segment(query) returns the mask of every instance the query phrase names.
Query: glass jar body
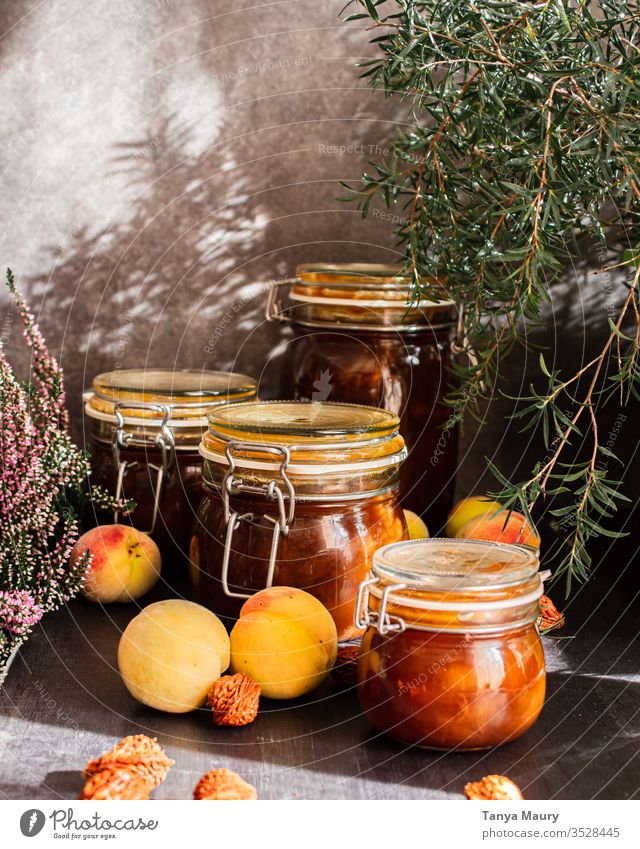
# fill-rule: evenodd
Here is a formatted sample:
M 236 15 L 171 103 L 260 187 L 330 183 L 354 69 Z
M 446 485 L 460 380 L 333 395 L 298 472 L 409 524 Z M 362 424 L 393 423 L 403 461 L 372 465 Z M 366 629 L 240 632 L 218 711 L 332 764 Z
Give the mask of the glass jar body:
M 159 547 L 162 556 L 163 570 L 169 573 L 177 567 L 183 569 L 188 555 L 191 528 L 202 496 L 202 462 L 196 442 L 191 448 L 175 451 L 174 459 L 168 474 L 163 478 L 160 488 L 158 515 L 151 535 Z M 120 515 L 118 521 L 129 524 L 143 531 L 148 531 L 152 528 L 157 475 L 153 466 L 158 467 L 162 465 L 162 455 L 159 447 L 120 447 L 120 459 L 127 462 L 127 470 L 122 482 L 123 499 L 136 501 L 135 511 L 127 517 Z M 118 469 L 115 462 L 111 443 L 93 432 L 90 442 L 92 482 L 100 485 L 113 494 L 117 488 Z M 104 432 L 105 425 L 101 423 L 101 427 Z
M 442 429 L 451 412 L 442 401 L 451 386 L 451 327 L 436 329 L 426 326 L 417 330 L 390 330 L 374 327 L 370 330 L 330 327 L 311 327 L 294 321 L 295 341 L 292 347 L 292 376 L 294 396 L 298 399 L 344 401 L 382 407 L 400 416 L 400 431 L 409 449 L 409 457 L 402 470 L 401 483 L 401 498 L 403 506 L 424 517 L 433 534 L 442 528 L 453 503 L 458 441 L 457 428 Z
M 407 538 L 406 524 L 398 499 L 397 484 L 385 492 L 359 499 L 341 500 L 339 496 L 326 502 L 296 502 L 295 515 L 286 536 L 279 537 L 272 585 L 297 587 L 314 595 L 327 607 L 335 621 L 339 639 L 348 639 L 359 633 L 354 623 L 355 602 L 359 585 L 369 570 L 374 551 L 384 543 Z M 232 495 L 229 507 L 240 516 L 252 516 L 241 520 L 233 536 L 229 563 L 227 588 L 223 587 L 222 572 L 227 525 L 222 500 L 218 491 L 208 485 L 198 511 L 191 541 L 190 574 L 194 600 L 208 607 L 229 624 L 237 617 L 246 598 L 230 596 L 228 592 L 250 595 L 266 587 L 274 524 L 264 516 L 272 511 L 262 497 L 252 497 L 246 494 Z
M 534 623 L 496 633 L 462 633 L 421 630 L 408 625 L 405 631 L 382 636 L 373 626 L 368 629 L 363 640 L 358 672 L 358 696 L 363 711 L 375 727 L 403 743 L 429 748 L 467 750 L 490 748 L 509 742 L 527 731 L 536 720 L 542 708 L 545 695 L 545 666 L 543 648 Z

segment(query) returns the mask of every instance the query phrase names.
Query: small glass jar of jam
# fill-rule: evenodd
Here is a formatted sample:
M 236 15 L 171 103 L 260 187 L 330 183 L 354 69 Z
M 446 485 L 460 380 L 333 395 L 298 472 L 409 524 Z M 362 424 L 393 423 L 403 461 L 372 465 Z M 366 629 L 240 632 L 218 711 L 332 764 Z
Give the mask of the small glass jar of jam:
M 235 403 L 212 409 L 201 447 L 206 492 L 199 508 L 191 542 L 190 571 L 194 599 L 230 621 L 237 617 L 245 600 L 263 588 L 276 585 L 300 588 L 316 596 L 332 613 L 341 640 L 355 635 L 354 614 L 358 587 L 371 566 L 372 553 L 383 544 L 407 538 L 405 517 L 398 501 L 399 471 L 406 454 L 397 416 L 385 410 L 350 404 L 290 402 Z
M 404 465 L 401 481 L 402 504 L 425 518 L 433 533 L 443 527 L 453 502 L 458 442 L 457 428 L 443 428 L 452 411 L 442 402 L 452 385 L 452 340 L 459 315 L 455 305 L 442 290 L 442 301 L 421 300 L 410 305 L 413 282 L 395 266 L 364 264 L 300 265 L 295 277 L 270 290 L 266 318 L 291 322 L 296 339 L 290 345 L 291 381 L 295 399 L 345 401 L 384 407 L 400 416 L 400 429 L 409 450 L 409 461 Z M 288 284 L 290 304 L 284 308 L 280 301 L 279 287 Z
M 116 513 L 113 522 L 123 520 L 152 535 L 159 546 L 166 565 L 173 559 L 186 558 L 194 515 L 202 495 L 202 462 L 198 452 L 198 447 L 207 424 L 206 412 L 214 405 L 234 400 L 252 399 L 256 394 L 256 383 L 253 378 L 234 373 L 190 370 L 147 369 L 143 370 L 120 370 L 98 375 L 93 381 L 92 391 L 85 393 L 85 411 L 91 425 L 89 436 L 93 482 L 103 486 L 117 498 L 136 501 L 135 511 L 125 519 Z
M 376 728 L 404 743 L 435 749 L 473 750 L 494 747 L 519 737 L 537 720 L 545 698 L 545 659 L 536 624 L 542 587 L 537 551 L 521 546 L 471 540 L 431 539 L 388 545 L 374 553 L 372 575 L 361 584 L 356 617 L 357 627 L 366 627 L 358 667 L 358 696 L 363 711 Z

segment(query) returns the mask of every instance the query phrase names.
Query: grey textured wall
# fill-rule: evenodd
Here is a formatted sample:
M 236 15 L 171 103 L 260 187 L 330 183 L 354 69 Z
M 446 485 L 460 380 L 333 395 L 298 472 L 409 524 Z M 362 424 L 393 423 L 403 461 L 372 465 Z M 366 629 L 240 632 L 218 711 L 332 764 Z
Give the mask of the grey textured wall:
M 353 66 L 372 52 L 360 23 L 344 25 L 338 16 L 344 0 L 284 0 L 259 4 L 252 0 L 132 0 L 125 2 L 76 0 L 3 0 L 0 9 L 0 69 L 2 264 L 12 266 L 36 310 L 49 342 L 62 356 L 77 434 L 80 428 L 80 392 L 95 373 L 113 368 L 155 364 L 238 369 L 260 376 L 265 394 L 276 394 L 284 347 L 280 328 L 262 323 L 262 281 L 290 273 L 298 262 L 313 260 L 392 260 L 396 255 L 390 223 L 380 216 L 364 221 L 352 206 L 339 203 L 339 179 L 355 181 L 406 118 L 406 105 L 372 93 Z M 604 282 L 586 275 L 586 266 L 571 272 L 571 287 L 559 287 L 550 310 L 556 364 L 572 366 L 606 329 Z M 500 452 L 508 470 L 524 452 L 522 439 L 506 439 L 501 417 L 510 402 L 500 402 L 478 438 L 475 426 L 468 427 L 461 454 L 461 490 L 475 489 L 483 455 Z M 2 294 L 3 339 L 25 369 L 28 365 Z M 507 364 L 515 393 L 528 382 L 525 356 L 515 353 Z M 222 337 L 214 345 L 208 341 L 218 330 Z
M 389 224 L 380 218 L 364 223 L 354 207 L 338 202 L 340 178 L 357 179 L 370 155 L 391 136 L 403 106 L 384 102 L 359 81 L 354 65 L 369 49 L 361 28 L 340 23 L 341 0 L 318 3 L 313 0 L 262 3 L 194 0 L 131 0 L 125 3 L 55 0 L 42 4 L 14 1 L 2 3 L 1 80 L 2 136 L 2 263 L 11 265 L 38 310 L 47 337 L 62 353 L 70 395 L 75 398 L 94 373 L 110 368 L 174 362 L 181 366 L 235 368 L 262 375 L 269 389 L 276 383 L 279 329 L 261 324 L 264 296 L 261 281 L 290 273 L 300 260 L 393 259 Z M 214 350 L 208 339 L 224 323 L 225 329 Z M 337 153 L 334 145 L 352 146 L 350 152 Z

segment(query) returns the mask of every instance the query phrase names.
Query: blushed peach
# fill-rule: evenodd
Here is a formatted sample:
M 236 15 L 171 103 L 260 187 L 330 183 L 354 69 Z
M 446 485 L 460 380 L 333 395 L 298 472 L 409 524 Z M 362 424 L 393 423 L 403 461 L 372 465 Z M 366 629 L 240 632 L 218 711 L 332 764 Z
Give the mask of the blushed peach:
M 460 528 L 456 534 L 456 538 L 486 540 L 507 543 L 515 543 L 527 545 L 536 548 L 540 548 L 540 538 L 535 528 L 530 525 L 522 514 L 513 512 L 508 518 L 508 511 L 503 510 L 495 515 L 485 513 L 475 517 Z
M 457 502 L 451 510 L 448 516 L 446 526 L 446 536 L 454 538 L 458 536 L 458 531 L 466 524 L 476 517 L 481 515 L 494 513 L 502 509 L 502 505 L 496 501 L 480 495 L 474 495 Z
M 149 591 L 159 579 L 161 568 L 161 557 L 157 544 L 146 534 L 126 525 L 115 524 L 98 526 L 83 534 L 74 546 L 71 556 L 72 564 L 77 562 L 88 549 L 93 555 L 81 592 L 86 598 L 99 603 L 128 602 L 139 598 Z

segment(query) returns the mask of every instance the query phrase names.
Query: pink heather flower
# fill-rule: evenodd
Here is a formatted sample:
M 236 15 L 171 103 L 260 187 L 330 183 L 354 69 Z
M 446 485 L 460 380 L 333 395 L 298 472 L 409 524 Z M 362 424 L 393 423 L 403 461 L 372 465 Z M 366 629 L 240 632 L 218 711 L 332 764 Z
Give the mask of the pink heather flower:
M 84 497 L 90 469 L 87 457 L 72 441 L 66 429 L 62 372 L 49 352 L 32 314 L 16 289 L 12 274 L 7 272 L 7 282 L 23 321 L 25 333 L 33 351 L 31 382 L 27 385 L 18 380 L 0 344 L 0 682 L 7 658 L 13 646 L 19 643 L 44 613 L 57 608 L 74 596 L 82 584 L 89 565 L 89 556 L 71 566 L 70 554 L 80 532 L 74 505 Z
M 35 601 L 33 597 L 29 592 L 22 590 L 0 591 L 0 629 L 7 631 L 14 636 L 25 636 L 30 630 L 41 618 L 43 614 L 43 610 Z
M 53 416 L 65 430 L 68 424 L 68 413 L 65 406 L 64 384 L 62 371 L 57 361 L 50 353 L 36 320 L 16 287 L 12 272 L 7 270 L 7 285 L 12 294 L 17 309 L 23 324 L 24 335 L 32 350 L 32 384 L 37 391 L 37 397 L 30 400 L 35 408 L 32 412 L 33 418 L 40 419 L 40 423 L 44 424 Z

